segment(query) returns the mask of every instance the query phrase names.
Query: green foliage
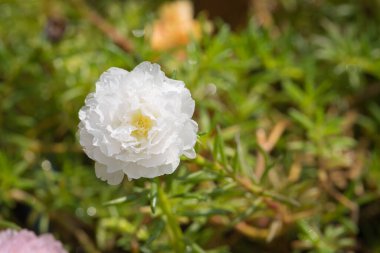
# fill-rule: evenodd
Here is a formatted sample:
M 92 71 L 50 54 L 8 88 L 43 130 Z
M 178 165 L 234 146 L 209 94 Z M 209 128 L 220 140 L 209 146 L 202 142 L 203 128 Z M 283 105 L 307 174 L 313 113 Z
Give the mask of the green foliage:
M 308 248 L 313 248 L 310 252 L 321 253 L 330 253 L 345 252 L 349 249 L 353 247 L 355 243 L 353 239 L 347 235 L 349 229 L 341 225 L 337 226 L 331 225 L 326 226 L 325 230 L 323 233 L 318 229 L 314 226 L 312 226 L 304 220 L 300 220 L 298 224 L 301 230 L 300 236 L 301 242 L 303 247 Z
M 272 13 L 276 27 L 262 28 L 253 16 L 244 28 L 233 30 L 224 22 L 213 22 L 214 32 L 204 30 L 200 41 L 192 41 L 182 48 L 159 52 L 151 49 L 147 33 L 139 35 L 157 16 L 156 8 L 162 1 L 86 1 L 97 12 L 135 46 L 133 52 L 125 52 L 95 27 L 74 1 L 2 0 L 0 4 L 0 168 L 0 229 L 25 227 L 40 232 L 51 232 L 62 241 L 70 252 L 205 252 L 210 253 L 241 252 L 352 252 L 356 249 L 370 252 L 379 248 L 375 226 L 379 225 L 380 210 L 373 208 L 379 200 L 380 160 L 380 84 L 379 1 L 277 1 Z M 196 160 L 183 160 L 178 170 L 157 180 L 143 179 L 123 182 L 122 186 L 110 186 L 96 178 L 92 162 L 83 153 L 77 140 L 78 111 L 100 74 L 111 66 L 131 69 L 143 60 L 158 62 L 167 75 L 185 82 L 196 102 L 195 119 L 200 125 Z M 52 21 L 62 22 L 65 29 L 55 40 L 49 32 Z M 198 17 L 202 27 L 207 26 L 205 16 Z M 376 211 L 360 213 L 364 207 Z

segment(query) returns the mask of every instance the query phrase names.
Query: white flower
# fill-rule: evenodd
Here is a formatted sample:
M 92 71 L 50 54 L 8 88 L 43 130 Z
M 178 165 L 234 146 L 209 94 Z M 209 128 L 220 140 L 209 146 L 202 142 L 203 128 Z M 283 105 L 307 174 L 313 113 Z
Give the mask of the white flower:
M 125 173 L 129 179 L 136 179 L 142 177 L 151 178 L 174 172 L 179 164 L 181 154 L 191 159 L 196 157 L 194 149 L 198 127 L 197 123 L 191 119 L 194 111 L 195 103 L 189 91 L 183 82 L 167 78 L 158 65 L 147 62 L 142 62 L 131 72 L 118 68 L 111 68 L 102 74 L 96 85 L 96 91 L 88 95 L 79 113 L 80 122 L 79 126 L 80 142 L 86 154 L 95 161 L 95 171 L 97 176 L 111 184 L 119 184 L 122 180 Z

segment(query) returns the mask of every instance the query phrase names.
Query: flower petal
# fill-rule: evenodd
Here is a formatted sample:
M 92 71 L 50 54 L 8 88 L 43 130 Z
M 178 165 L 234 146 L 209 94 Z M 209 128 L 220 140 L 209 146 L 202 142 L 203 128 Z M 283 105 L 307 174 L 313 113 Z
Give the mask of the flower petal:
M 116 185 L 121 183 L 123 179 L 124 175 L 123 171 L 121 170 L 120 170 L 113 172 L 108 172 L 107 170 L 107 166 L 104 165 L 99 163 L 95 163 L 95 172 L 97 177 L 104 181 L 106 181 L 111 185 Z
M 195 103 L 191 96 L 190 92 L 182 81 L 166 78 L 159 65 L 143 62 L 130 72 L 117 68 L 111 68 L 101 75 L 96 84 L 96 91 L 88 95 L 83 106 L 79 112 L 79 132 L 80 142 L 86 154 L 95 161 L 95 170 L 96 176 L 110 184 L 120 184 L 125 174 L 131 179 L 144 178 L 151 178 L 165 174 L 173 173 L 179 165 L 181 154 L 191 158 L 195 157 L 194 146 L 197 138 L 198 124 L 191 119 L 194 112 Z

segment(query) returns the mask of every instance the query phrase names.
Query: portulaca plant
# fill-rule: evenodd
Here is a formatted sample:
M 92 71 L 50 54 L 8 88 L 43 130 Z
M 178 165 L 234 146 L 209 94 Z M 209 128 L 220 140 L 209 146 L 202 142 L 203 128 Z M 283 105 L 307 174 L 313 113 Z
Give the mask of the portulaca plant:
M 135 67 L 131 72 L 118 68 L 111 68 L 102 74 L 96 85 L 96 90 L 88 95 L 79 113 L 80 122 L 79 127 L 80 142 L 86 154 L 95 161 L 95 168 L 96 176 L 112 185 L 119 184 L 125 175 L 130 179 L 137 179 L 142 177 L 151 178 L 166 174 L 173 173 L 179 165 L 181 155 L 191 158 L 195 158 L 194 146 L 196 142 L 198 126 L 192 118 L 194 111 L 195 103 L 189 91 L 185 86 L 184 82 L 168 78 L 160 69 L 160 65 L 144 62 Z

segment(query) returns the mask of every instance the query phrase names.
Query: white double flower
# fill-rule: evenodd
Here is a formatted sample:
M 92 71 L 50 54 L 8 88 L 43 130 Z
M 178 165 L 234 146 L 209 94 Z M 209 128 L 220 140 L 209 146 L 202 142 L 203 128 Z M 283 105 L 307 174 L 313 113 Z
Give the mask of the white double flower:
M 86 154 L 95 161 L 96 176 L 112 184 L 120 184 L 125 174 L 131 179 L 136 179 L 142 177 L 151 178 L 172 173 L 178 167 L 181 155 L 191 158 L 195 157 L 194 145 L 196 141 L 198 126 L 196 122 L 191 119 L 194 111 L 195 103 L 189 91 L 183 82 L 167 78 L 158 65 L 147 62 L 143 62 L 130 72 L 119 68 L 111 68 L 102 74 L 96 85 L 96 91 L 88 95 L 85 102 L 79 113 L 80 122 L 79 126 L 80 142 Z

